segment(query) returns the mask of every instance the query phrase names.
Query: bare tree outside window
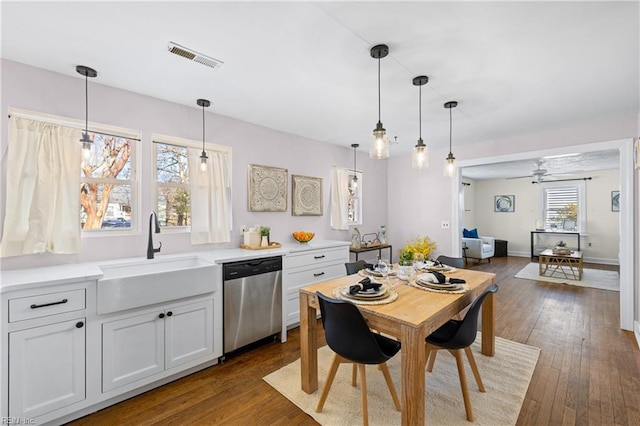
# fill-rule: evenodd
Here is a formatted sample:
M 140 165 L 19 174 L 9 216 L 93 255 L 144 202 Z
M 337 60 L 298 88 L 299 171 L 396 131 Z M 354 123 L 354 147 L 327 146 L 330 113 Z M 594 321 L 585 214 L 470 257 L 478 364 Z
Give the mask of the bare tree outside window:
M 186 147 L 164 143 L 154 142 L 156 163 L 157 201 L 157 212 L 161 226 L 170 227 L 182 227 L 191 225 L 189 181 L 188 155 Z
M 91 157 L 82 163 L 80 196 L 81 202 L 81 221 L 83 230 L 89 230 L 113 228 L 131 228 L 132 200 L 131 161 L 132 140 L 125 138 L 94 133 Z

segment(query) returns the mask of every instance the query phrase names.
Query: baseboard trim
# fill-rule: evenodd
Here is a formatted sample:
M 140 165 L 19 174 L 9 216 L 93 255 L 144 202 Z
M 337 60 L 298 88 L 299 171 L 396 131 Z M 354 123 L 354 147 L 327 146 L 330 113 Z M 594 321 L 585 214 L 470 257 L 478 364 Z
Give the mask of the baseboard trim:
M 635 321 L 634 332 L 636 340 L 636 342 L 639 348 L 640 348 L 640 321 Z

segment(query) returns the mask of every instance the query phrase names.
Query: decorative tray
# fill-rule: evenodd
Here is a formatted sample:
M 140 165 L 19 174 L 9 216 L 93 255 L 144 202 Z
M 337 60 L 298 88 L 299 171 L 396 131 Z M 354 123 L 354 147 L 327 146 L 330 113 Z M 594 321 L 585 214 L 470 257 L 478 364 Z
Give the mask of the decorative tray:
M 240 248 L 244 249 L 253 250 L 262 250 L 267 249 L 280 248 L 281 244 L 277 242 L 273 242 L 268 246 L 264 247 L 258 246 L 251 246 L 243 244 L 240 244 Z

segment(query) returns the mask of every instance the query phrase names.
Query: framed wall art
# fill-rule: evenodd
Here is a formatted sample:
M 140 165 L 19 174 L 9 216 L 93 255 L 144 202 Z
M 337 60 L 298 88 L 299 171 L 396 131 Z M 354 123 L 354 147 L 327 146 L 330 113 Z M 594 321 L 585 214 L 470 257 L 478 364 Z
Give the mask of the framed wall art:
M 322 209 L 322 178 L 318 178 L 298 175 L 292 175 L 292 210 L 291 212 L 293 216 L 320 216 L 323 214 Z
M 494 212 L 515 212 L 515 195 L 495 195 L 494 198 Z
M 287 202 L 288 196 L 287 192 L 288 182 L 288 170 L 286 169 L 257 165 L 248 165 L 248 210 L 254 212 L 283 212 L 287 210 Z
M 611 191 L 611 211 L 614 212 L 619 212 L 620 210 L 620 191 Z

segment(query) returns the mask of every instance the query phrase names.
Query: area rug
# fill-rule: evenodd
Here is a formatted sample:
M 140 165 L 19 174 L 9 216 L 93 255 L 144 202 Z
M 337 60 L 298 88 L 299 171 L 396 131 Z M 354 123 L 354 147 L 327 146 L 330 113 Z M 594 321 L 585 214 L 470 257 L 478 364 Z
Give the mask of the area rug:
M 619 278 L 619 273 L 616 271 L 611 271 L 591 269 L 584 268 L 582 280 L 578 281 L 562 278 L 539 276 L 539 267 L 538 263 L 530 263 L 515 275 L 515 278 L 519 278 L 547 282 L 567 284 L 577 286 L 588 287 L 614 291 L 620 291 Z
M 496 337 L 494 358 L 480 354 L 480 333 L 472 347 L 485 388 L 486 394 L 479 391 L 465 356 L 467 379 L 476 425 L 515 425 L 539 355 L 540 349 Z M 360 386 L 351 387 L 351 365 L 343 364 L 339 368 L 322 413 L 316 413 L 315 409 L 334 353 L 327 345 L 318 350 L 319 389 L 308 395 L 300 387 L 300 359 L 265 377 L 265 381 L 322 425 L 353 425 L 362 423 Z M 426 423 L 436 425 L 468 425 L 454 357 L 445 351 L 439 351 L 432 374 L 425 371 L 426 383 Z M 374 366 L 367 366 L 367 380 L 369 421 L 370 425 L 400 425 L 402 415 L 395 410 L 392 399 L 381 372 Z M 400 368 L 400 353 L 387 362 L 399 396 L 401 393 Z

